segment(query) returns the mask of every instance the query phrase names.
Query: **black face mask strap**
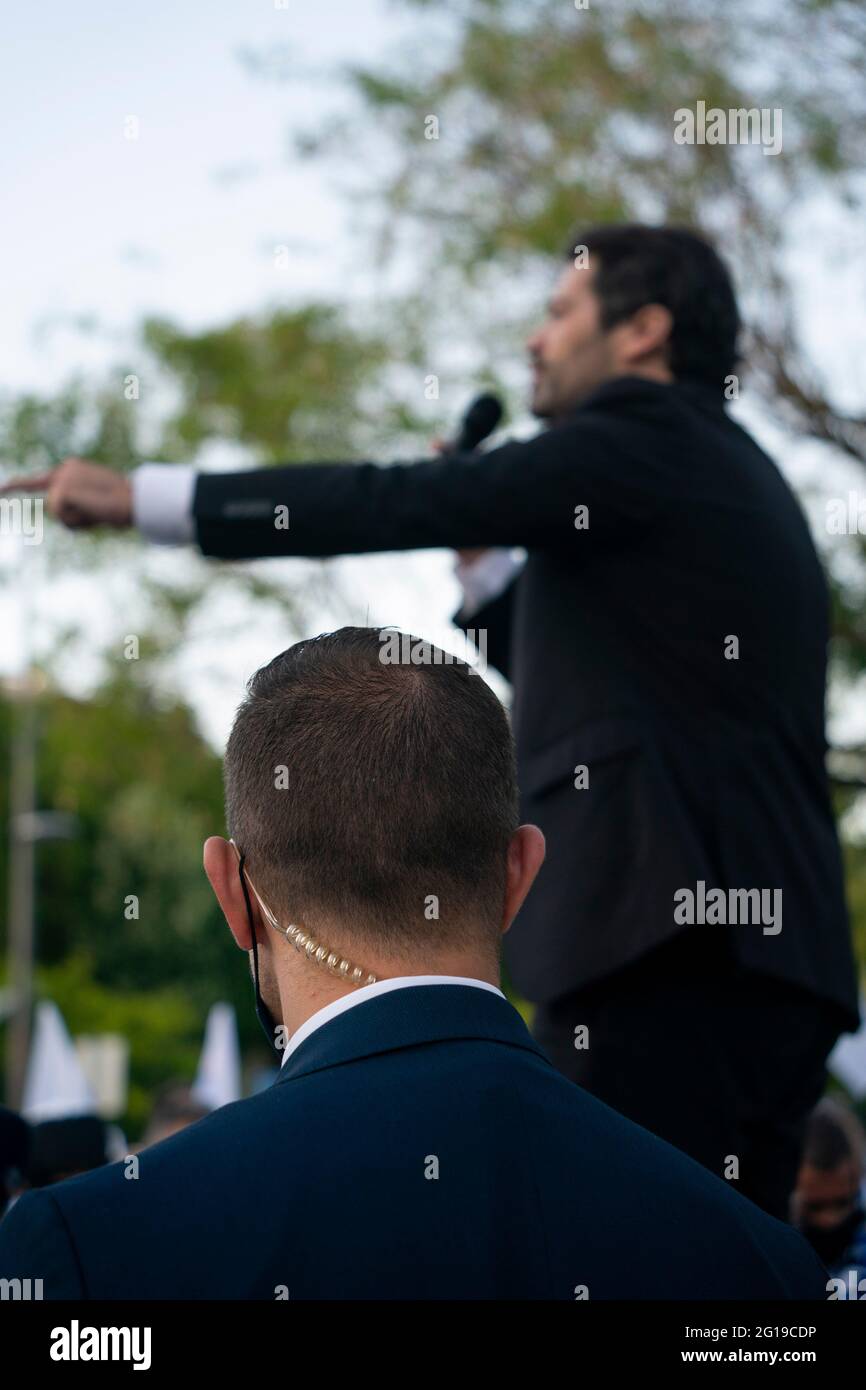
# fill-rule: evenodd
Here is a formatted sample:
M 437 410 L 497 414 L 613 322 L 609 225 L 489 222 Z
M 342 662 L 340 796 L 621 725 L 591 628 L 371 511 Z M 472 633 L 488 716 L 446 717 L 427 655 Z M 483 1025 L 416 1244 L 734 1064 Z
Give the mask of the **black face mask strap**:
M 238 870 L 250 927 L 252 943 L 253 969 L 256 1015 L 274 1054 L 279 1058 L 281 1054 L 276 1042 L 277 1023 L 261 995 L 260 984 L 256 926 L 244 870 L 245 854 L 238 852 Z
M 260 994 L 257 936 L 248 888 L 243 870 L 245 859 L 245 853 L 240 853 L 238 859 L 238 871 L 251 931 L 254 972 L 254 984 L 257 998 Z

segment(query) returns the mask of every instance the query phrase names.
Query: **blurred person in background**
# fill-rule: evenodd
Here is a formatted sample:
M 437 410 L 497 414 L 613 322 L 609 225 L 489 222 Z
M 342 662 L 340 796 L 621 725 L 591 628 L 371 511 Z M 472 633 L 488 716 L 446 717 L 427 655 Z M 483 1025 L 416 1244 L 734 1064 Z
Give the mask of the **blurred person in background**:
M 808 1118 L 801 1161 L 792 1202 L 792 1219 L 813 1247 L 833 1278 L 842 1280 L 837 1297 L 866 1297 L 866 1267 L 866 1134 L 856 1115 L 839 1099 L 825 1096 Z
M 28 1184 L 34 1188 L 41 1188 L 107 1164 L 112 1156 L 110 1149 L 110 1128 L 102 1118 L 94 1114 L 82 1114 L 34 1123 L 31 1127 L 27 1172 Z
M 0 1105 L 0 1218 L 26 1186 L 25 1175 L 28 1163 L 30 1144 L 30 1127 L 21 1115 L 7 1107 Z
M 144 1148 L 165 1139 L 202 1119 L 210 1113 L 210 1108 L 195 1098 L 191 1087 L 184 1082 L 172 1081 L 163 1086 L 156 1096 L 140 1147 Z

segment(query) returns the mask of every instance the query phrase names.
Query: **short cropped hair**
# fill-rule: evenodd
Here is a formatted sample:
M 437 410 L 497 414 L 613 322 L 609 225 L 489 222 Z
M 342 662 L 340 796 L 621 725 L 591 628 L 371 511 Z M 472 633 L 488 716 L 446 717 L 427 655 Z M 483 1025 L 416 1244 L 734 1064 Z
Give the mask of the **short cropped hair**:
M 365 628 L 349 627 L 292 645 L 253 676 L 231 732 L 225 757 L 226 814 L 230 833 L 243 853 L 255 887 L 283 925 L 338 922 L 347 935 L 406 956 L 416 948 L 471 942 L 484 931 L 498 938 L 504 900 L 508 843 L 517 825 L 517 790 L 513 742 L 506 714 L 495 694 L 469 665 L 416 638 Z M 398 647 L 411 659 L 384 659 Z

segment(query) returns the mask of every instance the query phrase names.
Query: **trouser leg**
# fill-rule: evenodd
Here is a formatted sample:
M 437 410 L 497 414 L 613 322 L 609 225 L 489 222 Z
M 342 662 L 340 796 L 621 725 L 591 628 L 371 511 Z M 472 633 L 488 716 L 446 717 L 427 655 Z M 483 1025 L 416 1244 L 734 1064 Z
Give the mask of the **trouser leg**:
M 664 944 L 633 965 L 537 1011 L 533 1033 L 559 1070 L 605 1103 L 675 1145 L 776 1216 L 786 1220 L 806 1117 L 824 1089 L 826 1056 L 838 1032 L 832 1008 L 797 987 L 741 970 L 723 944 L 688 936 Z

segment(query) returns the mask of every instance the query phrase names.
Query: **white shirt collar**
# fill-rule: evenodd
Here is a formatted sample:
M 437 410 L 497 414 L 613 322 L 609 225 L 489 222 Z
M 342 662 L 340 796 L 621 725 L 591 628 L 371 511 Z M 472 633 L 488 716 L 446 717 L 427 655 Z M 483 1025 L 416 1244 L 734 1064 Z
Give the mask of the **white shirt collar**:
M 454 985 L 475 987 L 494 993 L 505 999 L 501 990 L 487 982 L 472 978 L 437 975 L 418 975 L 412 976 L 388 978 L 360 988 L 331 1002 L 316 1012 L 301 1024 L 286 1044 L 281 1062 L 281 1067 L 297 1047 L 317 1029 L 354 1006 L 376 996 L 401 988 L 432 985 Z

